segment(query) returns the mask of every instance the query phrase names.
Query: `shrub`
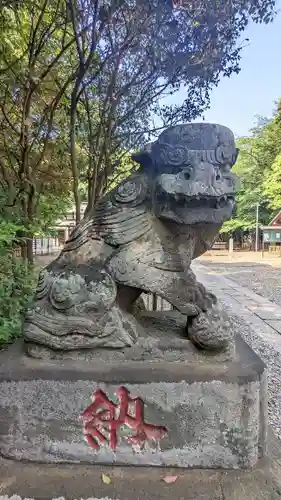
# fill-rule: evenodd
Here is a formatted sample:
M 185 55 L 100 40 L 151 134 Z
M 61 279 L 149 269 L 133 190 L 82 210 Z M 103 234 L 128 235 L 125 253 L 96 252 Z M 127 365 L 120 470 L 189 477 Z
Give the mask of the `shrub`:
M 36 283 L 37 274 L 34 268 L 29 265 L 20 258 L 15 256 L 13 249 L 14 244 L 17 242 L 16 235 L 19 230 L 19 226 L 0 220 L 0 344 L 8 343 L 20 335 L 24 311 L 33 295 Z

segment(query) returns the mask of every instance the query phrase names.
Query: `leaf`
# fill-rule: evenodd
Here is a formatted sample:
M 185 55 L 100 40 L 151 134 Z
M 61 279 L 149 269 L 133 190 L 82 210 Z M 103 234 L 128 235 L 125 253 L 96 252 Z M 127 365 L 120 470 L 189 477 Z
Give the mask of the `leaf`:
M 178 478 L 178 476 L 165 476 L 163 479 L 163 480 L 166 484 L 170 484 L 175 483 Z
M 105 474 L 102 474 L 102 480 L 104 484 L 111 484 L 112 482 L 110 477 Z

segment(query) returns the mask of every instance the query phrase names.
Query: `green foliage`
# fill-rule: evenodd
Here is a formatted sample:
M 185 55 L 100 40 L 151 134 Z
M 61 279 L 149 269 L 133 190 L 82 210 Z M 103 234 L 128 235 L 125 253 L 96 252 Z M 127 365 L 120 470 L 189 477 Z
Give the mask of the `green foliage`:
M 242 229 L 246 230 L 255 228 L 256 222 L 256 205 L 259 204 L 259 222 L 264 225 L 268 224 L 275 214 L 277 210 L 281 210 L 281 123 L 280 110 L 277 109 L 274 116 L 271 120 L 259 119 L 259 123 L 252 131 L 252 137 L 238 139 L 237 143 L 240 153 L 236 164 L 233 169 L 240 179 L 240 186 L 237 196 L 237 205 L 234 217 L 223 226 L 221 232 L 233 231 L 236 229 Z
M 32 220 L 31 227 L 31 231 L 37 236 L 47 236 L 53 234 L 52 228 L 55 222 L 64 218 L 69 210 L 73 205 L 73 197 L 68 193 L 64 194 L 63 192 L 59 197 L 56 193 L 53 194 L 49 193 L 40 196 L 40 203 L 38 207 L 37 218 Z
M 30 265 L 19 257 L 15 257 L 14 250 L 14 246 L 18 243 L 17 236 L 18 232 L 22 230 L 22 227 L 12 223 L 0 219 L 0 260 L 1 264 L 0 269 L 0 345 L 9 342 L 20 335 L 21 331 L 22 316 L 34 292 L 36 280 L 36 273 Z
M 281 210 L 281 153 L 275 159 L 270 169 L 267 173 L 264 183 L 264 191 L 268 199 L 269 207 L 274 210 Z
M 118 183 L 125 179 L 140 167 L 138 164 L 132 161 L 130 154 L 123 154 L 123 156 L 121 151 L 120 153 L 116 155 L 116 162 L 112 168 L 112 173 L 109 175 L 106 190 L 107 191 L 114 189 Z
M 45 230 L 56 217 L 60 209 L 64 210 L 66 206 L 64 202 L 71 191 L 71 175 L 67 125 L 68 121 L 67 110 L 62 101 L 71 82 L 73 70 L 69 58 L 64 55 L 70 53 L 76 42 L 68 28 L 66 16 L 67 3 L 62 0 L 40 0 L 36 2 L 26 0 L 26 2 L 14 3 L 0 10 L 0 146 L 0 154 L 1 216 L 6 220 L 19 223 L 23 226 L 22 232 L 26 236 L 20 243 L 26 246 L 26 257 L 32 263 L 32 236 Z
M 252 229 L 253 225 L 252 222 L 251 222 L 236 218 L 232 218 L 224 223 L 223 227 L 221 229 L 220 233 L 222 234 L 229 233 L 233 233 L 237 230 L 245 230 Z
M 23 313 L 32 297 L 34 292 L 36 281 L 36 274 L 28 264 L 23 262 L 21 258 L 16 258 L 10 253 L 0 254 L 1 261 L 0 276 L 0 344 L 9 342 L 20 335 Z
M 10 247 L 12 246 L 12 244 L 17 242 L 17 236 L 18 232 L 25 228 L 21 226 L 12 222 L 8 221 L 4 219 L 2 221 L 0 218 L 0 251 Z

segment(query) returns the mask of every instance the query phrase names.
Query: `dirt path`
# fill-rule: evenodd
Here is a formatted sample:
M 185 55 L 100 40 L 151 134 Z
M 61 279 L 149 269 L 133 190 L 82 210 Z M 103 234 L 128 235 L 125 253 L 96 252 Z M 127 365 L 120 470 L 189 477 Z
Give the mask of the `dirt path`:
M 234 263 L 252 263 L 264 265 L 268 265 L 274 267 L 281 267 L 281 255 L 271 254 L 268 252 L 264 253 L 260 252 L 256 252 L 238 251 L 231 253 L 227 251 L 208 251 L 197 260 L 204 262 L 217 263 L 223 263 L 227 264 Z

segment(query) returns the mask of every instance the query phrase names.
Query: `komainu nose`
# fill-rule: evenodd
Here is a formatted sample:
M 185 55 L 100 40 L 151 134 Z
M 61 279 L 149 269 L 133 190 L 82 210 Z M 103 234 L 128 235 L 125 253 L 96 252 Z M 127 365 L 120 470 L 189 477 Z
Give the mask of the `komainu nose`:
M 212 164 L 208 163 L 202 163 L 200 168 L 196 169 L 192 180 L 195 182 L 198 182 L 205 186 L 211 186 L 215 187 L 217 184 L 221 182 L 221 174 Z
M 184 179 L 186 181 L 190 181 L 194 180 L 194 168 L 191 166 L 184 166 L 182 170 L 180 175 L 182 179 Z

